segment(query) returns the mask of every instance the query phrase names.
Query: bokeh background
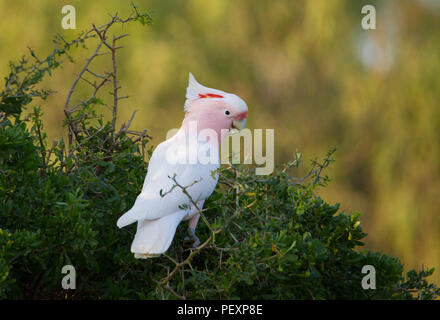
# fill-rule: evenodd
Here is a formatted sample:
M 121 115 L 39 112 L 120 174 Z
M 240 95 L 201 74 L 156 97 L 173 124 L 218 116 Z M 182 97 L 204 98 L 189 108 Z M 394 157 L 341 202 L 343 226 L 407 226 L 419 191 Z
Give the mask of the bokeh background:
M 183 105 L 188 72 L 192 72 L 202 84 L 238 94 L 249 104 L 248 128 L 275 128 L 275 162 L 281 163 L 292 159 L 295 151 L 302 151 L 305 159 L 319 157 L 332 147 L 337 147 L 336 160 L 328 175 L 334 180 L 319 193 L 327 202 L 340 202 L 343 211 L 361 210 L 363 227 L 368 234 L 366 244 L 368 248 L 398 256 L 407 268 L 437 267 L 434 282 L 440 282 L 440 0 L 387 0 L 379 1 L 325 0 L 302 1 L 284 0 L 200 0 L 170 1 L 152 0 L 135 2 L 140 8 L 153 11 L 154 25 L 144 28 L 139 25 L 127 26 L 117 31 L 130 33 L 118 58 L 121 94 L 131 96 L 121 103 L 119 121 L 128 121 L 134 109 L 138 111 L 131 127 L 139 130 L 148 129 L 155 146 L 163 140 L 168 130 L 179 126 L 183 116 Z M 41 58 L 54 49 L 52 40 L 57 32 L 71 39 L 80 31 L 107 22 L 110 14 L 118 12 L 122 17 L 130 12 L 129 3 L 120 1 L 12 1 L 0 0 L 0 75 L 7 76 L 9 60 L 18 60 L 31 46 Z M 63 108 L 66 95 L 86 56 L 87 50 L 79 49 L 73 52 L 78 64 L 67 63 L 42 85 L 57 90 L 43 105 L 44 121 L 50 139 L 65 136 Z M 364 31 L 361 27 L 361 7 L 366 4 L 374 4 L 377 12 L 377 30 Z M 77 30 L 63 30 L 60 23 L 62 18 L 61 9 L 64 4 L 75 5 L 77 17 Z M 103 58 L 92 65 L 93 70 L 102 71 L 108 64 Z M 85 85 L 74 98 L 87 97 Z M 306 162 L 302 170 L 309 169 Z

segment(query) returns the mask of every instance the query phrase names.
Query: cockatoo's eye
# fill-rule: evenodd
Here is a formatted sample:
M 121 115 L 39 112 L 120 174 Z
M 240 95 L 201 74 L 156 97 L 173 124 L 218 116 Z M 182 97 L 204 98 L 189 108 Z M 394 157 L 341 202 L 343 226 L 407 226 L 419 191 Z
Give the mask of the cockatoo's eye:
M 225 110 L 224 114 L 228 116 L 230 115 L 230 111 L 229 110 Z

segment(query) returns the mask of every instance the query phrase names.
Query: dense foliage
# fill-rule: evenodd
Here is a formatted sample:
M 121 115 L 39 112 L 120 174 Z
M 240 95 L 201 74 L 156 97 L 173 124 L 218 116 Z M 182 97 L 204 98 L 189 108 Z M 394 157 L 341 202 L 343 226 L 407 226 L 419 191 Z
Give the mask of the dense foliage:
M 35 107 L 28 118 L 22 116 L 23 109 L 37 98 L 45 98 L 51 91 L 37 89 L 40 79 L 59 65 L 58 57 L 66 53 L 71 46 L 56 52 L 44 61 L 37 59 L 34 65 L 24 58 L 18 65 L 11 64 L 11 72 L 0 95 L 0 298 L 114 299 L 131 298 L 154 299 L 162 298 L 279 299 L 431 299 L 440 294 L 440 290 L 425 280 L 434 270 L 411 271 L 404 277 L 402 264 L 395 258 L 379 253 L 358 250 L 365 235 L 360 227 L 359 213 L 346 214 L 338 211 L 339 205 L 327 204 L 313 192 L 328 180 L 321 175 L 332 160 L 330 151 L 322 162 L 313 161 L 311 175 L 302 179 L 296 179 L 287 174 L 300 165 L 300 156 L 267 176 L 255 176 L 251 168 L 230 166 L 222 169 L 219 186 L 206 204 L 197 232 L 203 243 L 198 249 L 192 249 L 184 242 L 185 224 L 180 225 L 168 254 L 154 259 L 136 260 L 129 250 L 136 226 L 119 230 L 116 226 L 116 219 L 132 205 L 142 185 L 147 168 L 144 158 L 148 137 L 134 138 L 125 130 L 115 130 L 114 121 L 106 121 L 96 110 L 104 101 L 95 98 L 82 105 L 81 113 L 67 115 L 66 127 L 74 133 L 68 147 L 61 139 L 48 147 L 39 108 Z M 72 264 L 77 271 L 77 287 L 74 291 L 61 289 L 62 266 Z M 375 266 L 377 279 L 375 290 L 364 290 L 361 286 L 363 265 Z
M 154 24 L 146 29 L 136 23 L 121 26 L 120 32 L 131 34 L 120 51 L 118 67 L 124 95 L 130 95 L 119 111 L 119 122 L 129 119 L 134 109 L 138 110 L 131 128 L 148 129 L 155 145 L 164 138 L 168 130 L 179 126 L 182 116 L 182 104 L 189 70 L 203 84 L 239 94 L 249 104 L 248 128 L 276 128 L 275 156 L 278 162 L 288 162 L 297 148 L 310 158 L 322 155 L 332 146 L 338 146 L 337 160 L 328 173 L 335 178 L 330 187 L 316 192 L 329 202 L 340 202 L 345 210 L 361 210 L 363 230 L 370 235 L 364 240 L 367 248 L 398 256 L 405 265 L 405 271 L 423 265 L 440 266 L 440 198 L 437 193 L 440 188 L 440 60 L 440 2 L 435 0 L 409 0 L 389 1 L 367 0 L 318 0 L 308 1 L 276 0 L 209 0 L 149 0 L 148 5 L 154 12 Z M 17 60 L 30 45 L 40 57 L 46 56 L 51 48 L 51 35 L 57 31 L 67 38 L 89 27 L 90 21 L 98 25 L 107 21 L 108 13 L 118 12 L 124 16 L 129 10 L 126 1 L 114 0 L 99 1 L 75 0 L 77 30 L 64 30 L 61 26 L 63 4 L 52 0 L 0 2 L 0 30 L 0 79 L 7 75 L 9 60 Z M 49 141 L 66 133 L 61 122 L 67 88 L 74 74 L 80 70 L 76 64 L 64 63 L 53 76 L 44 78 L 44 86 L 56 91 L 44 104 L 44 122 Z M 364 16 L 361 9 L 366 5 L 375 5 L 377 16 L 377 30 L 363 30 L 361 22 Z M 93 63 L 93 71 L 109 63 L 103 55 Z M 86 58 L 86 50 L 77 50 L 74 55 L 78 63 Z M 436 271 L 431 280 L 440 285 L 440 273 Z M 295 175 L 304 175 L 308 169 L 303 165 Z M 79 89 L 76 93 L 84 98 L 86 94 Z

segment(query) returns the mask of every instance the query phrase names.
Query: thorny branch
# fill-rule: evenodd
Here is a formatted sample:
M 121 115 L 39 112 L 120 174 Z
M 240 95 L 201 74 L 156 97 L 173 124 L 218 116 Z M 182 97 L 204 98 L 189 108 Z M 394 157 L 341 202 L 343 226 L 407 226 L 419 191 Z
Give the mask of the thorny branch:
M 168 270 L 168 275 L 160 281 L 156 281 L 157 285 L 166 290 L 172 294 L 179 299 L 186 299 L 186 297 L 182 295 L 177 294 L 169 285 L 169 283 L 176 273 L 182 269 L 185 265 L 189 264 L 195 255 L 197 254 L 210 243 L 214 243 L 216 234 L 220 233 L 222 229 L 215 230 L 211 225 L 203 213 L 207 209 L 200 209 L 197 203 L 189 193 L 187 189 L 201 181 L 202 180 L 197 180 L 190 184 L 191 185 L 183 186 L 176 180 L 176 175 L 172 175 L 174 176 L 168 178 L 173 180 L 174 184 L 172 188 L 168 191 L 164 193 L 160 192 L 162 197 L 172 192 L 175 188 L 179 188 L 188 198 L 190 202 L 196 210 L 196 214 L 200 214 L 201 218 L 209 229 L 211 233 L 207 240 L 201 244 L 196 248 L 191 249 L 190 254 L 183 261 L 179 262 L 172 258 L 166 254 L 162 254 L 174 264 L 174 268 L 170 273 Z
M 119 35 L 113 34 L 110 42 L 109 39 L 109 34 L 112 27 L 117 24 L 123 24 L 134 21 L 138 21 L 145 25 L 151 23 L 151 18 L 148 14 L 140 13 L 133 4 L 133 10 L 130 16 L 125 19 L 120 18 L 117 14 L 111 16 L 111 20 L 107 23 L 98 27 L 93 24 L 91 28 L 83 34 L 83 39 L 95 38 L 98 42 L 93 52 L 86 60 L 84 65 L 76 77 L 68 93 L 65 103 L 64 111 L 68 128 L 69 149 L 69 155 L 73 154 L 83 142 L 88 140 L 97 135 L 105 127 L 98 128 L 96 132 L 91 135 L 78 125 L 90 116 L 85 110 L 89 105 L 99 103 L 109 108 L 112 112 L 111 127 L 113 138 L 113 142 L 116 143 L 118 138 L 125 133 L 137 136 L 135 142 L 141 140 L 143 145 L 146 138 L 151 138 L 145 131 L 140 131 L 128 130 L 134 117 L 134 112 L 128 123 L 123 123 L 119 131 L 116 134 L 116 122 L 118 113 L 119 101 L 129 96 L 119 96 L 119 91 L 121 87 L 118 80 L 117 67 L 117 50 L 124 47 L 118 45 L 118 41 L 130 35 L 126 33 Z M 71 106 L 72 96 L 80 80 L 92 87 L 92 92 L 89 98 L 75 105 Z M 97 58 L 108 54 L 111 58 L 111 70 L 104 72 L 96 72 L 90 68 L 91 63 Z M 109 106 L 97 97 L 100 91 L 107 83 L 112 83 L 112 89 L 110 93 L 112 97 L 112 104 Z M 85 75 L 94 77 L 96 80 L 89 80 Z M 81 133 L 86 133 L 86 138 L 82 137 Z M 75 138 L 76 145 L 72 145 Z M 144 149 L 141 154 L 144 156 Z
M 334 161 L 332 157 L 336 151 L 336 148 L 332 148 L 326 155 L 324 159 L 320 162 L 316 160 L 312 160 L 312 166 L 308 173 L 301 178 L 297 178 L 293 177 L 286 172 L 289 169 L 293 167 L 298 167 L 301 162 L 302 154 L 297 154 L 295 159 L 287 163 L 284 168 L 279 172 L 290 181 L 290 185 L 297 186 L 303 184 L 303 182 L 312 177 L 311 185 L 322 185 L 329 181 L 329 177 L 322 177 L 323 170 L 327 168 L 330 163 Z M 230 179 L 224 175 L 220 175 L 219 183 L 223 184 L 235 190 L 238 187 L 236 182 L 237 174 L 237 168 L 235 164 L 230 164 L 225 170 L 233 169 L 235 175 L 234 180 Z M 269 180 L 269 178 L 261 178 L 257 176 L 255 178 L 247 181 L 247 183 L 267 183 Z

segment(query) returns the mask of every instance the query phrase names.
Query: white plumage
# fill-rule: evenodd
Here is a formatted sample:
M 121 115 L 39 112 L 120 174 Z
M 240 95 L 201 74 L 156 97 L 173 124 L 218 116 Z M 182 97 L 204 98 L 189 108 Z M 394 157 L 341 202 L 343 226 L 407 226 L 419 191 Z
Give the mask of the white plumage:
M 219 164 L 189 164 L 187 151 L 196 152 L 193 148 L 188 147 L 187 137 L 181 129 L 176 135 L 158 145 L 151 157 L 143 187 L 132 208 L 117 220 L 117 226 L 121 228 L 134 222 L 139 221 L 136 235 L 130 250 L 139 258 L 144 254 L 153 255 L 163 253 L 170 245 L 175 233 L 178 224 L 183 220 L 189 219 L 197 213 L 190 200 L 180 187 L 176 187 L 174 182 L 170 177 L 175 176 L 176 181 L 183 187 L 190 186 L 186 190 L 194 201 L 201 201 L 207 198 L 215 189 L 219 175 L 213 173 L 219 168 Z M 209 144 L 205 141 L 199 140 L 197 145 L 197 153 L 210 152 Z M 169 158 L 171 154 L 175 155 L 174 164 L 170 162 Z
M 227 132 L 233 128 L 242 129 L 246 121 L 247 111 L 247 105 L 242 99 L 235 95 L 200 85 L 190 73 L 186 96 L 186 101 L 184 106 L 185 116 L 181 129 L 174 136 L 158 145 L 151 157 L 143 187 L 132 208 L 118 219 L 117 226 L 121 228 L 138 221 L 137 231 L 131 249 L 136 258 L 147 258 L 159 255 L 168 249 L 174 237 L 177 227 L 181 221 L 190 219 L 188 230 L 190 239 L 194 240 L 193 246 L 197 246 L 200 242 L 195 233 L 195 228 L 200 216 L 192 202 L 197 202 L 197 207 L 201 210 L 206 198 L 210 196 L 216 186 L 218 178 L 216 171 L 220 166 L 219 152 L 221 141 Z M 190 197 L 183 192 L 182 187 L 185 187 Z M 195 123 L 195 131 L 191 129 Z M 180 186 L 176 186 L 174 178 Z

